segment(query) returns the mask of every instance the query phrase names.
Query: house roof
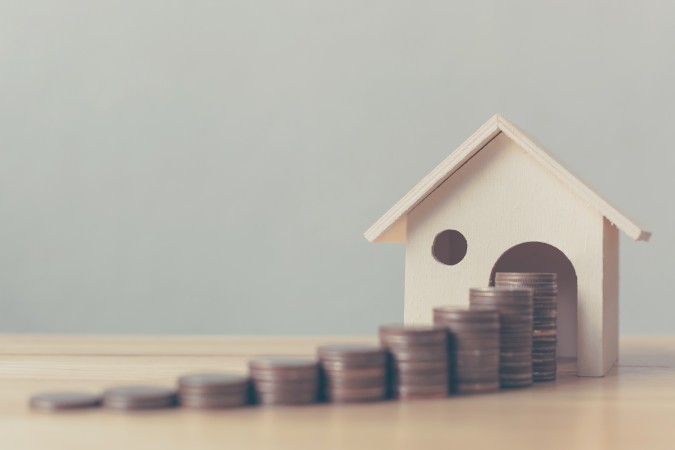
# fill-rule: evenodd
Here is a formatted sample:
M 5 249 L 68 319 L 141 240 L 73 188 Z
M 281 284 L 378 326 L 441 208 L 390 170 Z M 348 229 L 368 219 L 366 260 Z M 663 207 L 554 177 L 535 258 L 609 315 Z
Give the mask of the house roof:
M 554 176 L 561 180 L 568 188 L 634 240 L 649 240 L 651 233 L 641 228 L 599 196 L 558 163 L 513 124 L 500 115 L 494 115 L 451 154 L 427 175 L 410 191 L 365 232 L 365 237 L 371 242 L 406 242 L 406 215 L 450 177 L 497 135 L 503 133 L 517 144 Z

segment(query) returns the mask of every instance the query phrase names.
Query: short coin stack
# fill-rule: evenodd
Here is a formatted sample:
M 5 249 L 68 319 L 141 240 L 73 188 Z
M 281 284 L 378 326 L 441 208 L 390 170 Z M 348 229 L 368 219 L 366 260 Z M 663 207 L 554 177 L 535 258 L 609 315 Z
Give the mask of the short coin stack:
M 532 336 L 533 344 L 533 377 L 535 382 L 550 381 L 555 380 L 557 368 L 556 357 L 557 335 L 557 273 L 503 273 L 497 272 L 494 283 L 498 286 L 525 287 L 533 289 L 533 332 Z
M 356 345 L 326 345 L 318 347 L 318 351 L 324 382 L 324 396 L 327 401 L 340 403 L 377 401 L 386 398 L 387 378 L 386 351 L 381 347 L 373 345 Z
M 470 293 L 470 309 L 475 310 L 498 310 L 500 317 L 500 347 L 499 370 L 501 387 L 524 387 L 533 384 L 532 355 L 532 343 L 533 309 L 532 290 L 527 288 L 495 287 L 488 287 L 484 288 L 471 288 Z
M 448 396 L 448 365 L 447 330 L 441 327 L 427 326 L 386 325 L 379 328 L 380 342 L 388 350 L 390 357 L 390 383 L 392 397 L 406 399 L 442 398 Z
M 500 348 L 500 329 L 499 312 L 492 310 L 470 310 L 465 307 L 455 306 L 434 307 L 433 312 L 434 323 L 448 329 L 450 337 L 449 349 L 451 373 L 451 387 L 454 392 L 467 394 L 472 393 L 496 392 L 500 386 L 499 364 Z
M 64 392 L 53 392 L 37 394 L 31 397 L 29 403 L 30 407 L 34 410 L 51 412 L 89 408 L 100 406 L 101 402 L 101 395 L 88 392 L 62 391 Z
M 177 399 L 176 390 L 164 387 L 139 385 L 137 386 L 129 386 L 117 387 L 106 390 L 103 394 L 103 406 L 110 409 L 125 411 L 135 410 L 156 409 L 172 407 L 177 404 Z
M 253 391 L 256 403 L 267 405 L 298 405 L 314 403 L 318 401 L 318 365 L 316 360 L 308 358 L 268 357 L 259 357 L 248 362 L 253 385 Z
M 249 380 L 247 376 L 222 373 L 200 373 L 181 376 L 178 380 L 178 387 L 181 405 L 185 407 L 196 409 L 210 409 L 229 408 L 243 406 L 247 404 L 249 399 Z

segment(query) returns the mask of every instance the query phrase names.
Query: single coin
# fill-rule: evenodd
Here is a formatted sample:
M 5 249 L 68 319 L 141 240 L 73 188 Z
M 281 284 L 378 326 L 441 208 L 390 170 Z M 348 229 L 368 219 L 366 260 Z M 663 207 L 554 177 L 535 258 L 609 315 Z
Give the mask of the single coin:
M 495 311 L 480 311 L 472 310 L 465 306 L 460 307 L 454 306 L 442 306 L 433 308 L 433 316 L 453 322 L 470 323 L 492 323 L 498 320 L 498 313 Z
M 31 397 L 29 401 L 29 405 L 31 409 L 35 410 L 52 412 L 57 411 L 91 408 L 100 406 L 102 399 L 100 394 L 85 392 L 64 391 L 62 392 L 50 392 L 37 394 Z
M 448 390 L 447 382 L 435 385 L 399 385 L 394 387 L 394 391 L 397 396 L 400 396 L 401 394 L 408 395 L 432 395 L 447 394 Z
M 507 286 L 526 287 L 541 287 L 549 289 L 556 289 L 558 284 L 554 281 L 545 280 L 525 279 L 519 279 L 513 278 L 511 279 L 504 279 L 496 280 L 495 284 L 499 287 Z
M 461 336 L 457 336 L 452 343 L 451 348 L 453 352 L 458 352 L 460 351 L 497 349 L 500 345 L 500 340 L 498 336 L 494 337 L 481 339 L 477 338 L 462 338 Z
M 249 398 L 248 393 L 232 394 L 213 396 L 215 395 L 207 396 L 183 395 L 181 392 L 180 399 L 180 404 L 184 407 L 194 409 L 210 409 L 233 408 L 247 405 L 249 402 Z
M 503 389 L 512 389 L 523 388 L 527 387 L 532 386 L 533 382 L 534 381 L 502 381 L 500 384 Z
M 533 346 L 532 353 L 533 359 L 551 359 L 555 360 L 557 359 L 556 350 L 555 348 L 548 350 L 545 351 L 540 348 L 534 347 Z
M 103 405 L 107 408 L 122 410 L 149 409 L 162 408 L 175 406 L 177 401 L 177 392 L 173 389 L 156 386 L 147 386 L 139 385 L 137 386 L 124 386 L 107 389 L 103 394 Z
M 452 373 L 469 372 L 473 372 L 494 371 L 498 370 L 499 366 L 499 361 L 492 361 L 485 363 L 469 363 L 459 362 L 451 368 Z
M 536 359 L 532 358 L 532 363 L 537 365 L 539 367 L 553 366 L 556 367 L 558 363 L 558 362 L 555 357 L 551 358 L 538 358 Z
M 523 338 L 513 338 L 511 339 L 504 339 L 500 342 L 500 346 L 502 353 L 508 352 L 507 348 L 515 348 L 522 349 L 523 352 L 527 351 L 531 351 L 532 343 L 531 339 Z M 516 352 L 520 350 L 511 350 L 511 352 Z
M 558 302 L 558 297 L 557 293 L 549 293 L 551 294 L 545 293 L 547 294 L 540 294 L 533 298 L 533 307 L 542 308 L 542 309 L 549 308 L 557 308 Z
M 470 291 L 470 296 L 527 296 L 531 295 L 531 289 L 524 288 L 510 287 L 502 287 L 493 286 L 489 287 L 471 288 Z
M 546 336 L 550 337 L 558 335 L 556 330 L 533 330 L 533 336 Z
M 197 391 L 212 392 L 227 392 L 244 390 L 248 388 L 249 384 L 249 378 L 243 375 L 223 373 L 197 373 L 180 376 L 177 381 L 179 389 L 183 390 L 185 389 Z
M 255 358 L 249 361 L 250 375 L 255 380 L 312 380 L 318 378 L 318 361 L 308 358 L 300 358 L 278 357 L 272 357 L 261 357 Z
M 403 393 L 399 393 L 394 395 L 396 399 L 403 401 L 430 400 L 447 398 L 449 393 L 425 394 Z
M 486 322 L 482 324 L 474 323 L 447 323 L 446 326 L 447 330 L 453 335 L 484 335 L 491 336 L 498 333 L 501 327 L 499 321 L 494 322 Z
M 317 378 L 314 380 L 295 380 L 291 381 L 285 380 L 254 380 L 253 387 L 256 392 L 279 392 L 314 391 L 318 390 L 319 383 Z
M 542 374 L 557 373 L 557 366 L 541 367 L 537 366 L 533 366 L 533 374 Z
M 447 330 L 443 330 L 446 333 L 443 342 L 418 344 L 419 343 L 406 343 L 384 344 L 390 354 L 397 354 L 401 353 L 405 354 L 412 353 L 443 353 L 447 352 L 448 343 Z
M 385 349 L 382 347 L 377 345 L 363 344 L 338 344 L 336 345 L 323 345 L 318 347 L 318 353 L 320 357 L 331 359 L 336 358 L 334 359 L 365 356 L 379 356 L 385 353 Z
M 340 360 L 335 360 L 321 359 L 321 369 L 327 371 L 341 371 L 363 369 L 378 369 L 387 366 L 387 355 L 382 356 L 366 358 L 356 358 Z
M 495 281 L 495 285 L 498 287 L 509 287 L 532 288 L 536 293 L 536 288 L 541 288 L 550 290 L 557 289 L 557 284 L 555 281 L 537 280 L 515 279 L 503 279 Z
M 532 338 L 533 346 L 538 349 L 544 350 L 550 348 L 555 349 L 557 346 L 557 335 L 552 337 L 533 336 Z
M 447 370 L 449 362 L 446 358 L 442 360 L 434 361 L 397 361 L 394 365 L 395 370 L 402 371 L 419 372 L 432 371 L 443 370 Z
M 465 349 L 459 348 L 455 350 L 452 354 L 454 358 L 460 359 L 464 357 L 493 357 L 491 356 L 499 357 L 500 353 L 499 347 L 475 348 L 469 348 Z
M 468 372 L 461 371 L 457 372 L 454 376 L 453 380 L 456 382 L 486 382 L 497 381 L 500 379 L 499 370 L 486 370 L 484 371 L 466 371 Z
M 448 371 L 435 374 L 416 374 L 398 373 L 392 376 L 392 380 L 393 384 L 402 385 L 427 385 L 448 384 Z
M 340 389 L 361 388 L 378 387 L 386 385 L 387 381 L 386 377 L 378 377 L 376 378 L 326 378 L 324 386 L 325 385 L 326 389 Z
M 535 279 L 550 280 L 554 281 L 557 280 L 557 273 L 545 272 L 495 272 L 495 280 L 507 278 L 526 279 Z
M 532 297 L 515 297 L 511 298 L 493 297 L 472 297 L 470 300 L 470 308 L 474 311 L 499 311 L 500 313 L 507 312 L 519 313 L 523 311 L 531 311 L 533 307 Z
M 369 388 L 337 389 L 333 389 L 326 392 L 326 397 L 329 402 L 341 403 L 362 402 L 378 401 L 383 400 L 386 396 L 386 387 L 382 386 L 383 387 Z
M 459 374 L 452 380 L 451 387 L 459 383 L 488 383 L 499 382 L 500 378 L 499 374 L 494 372 L 485 372 L 487 373 L 465 374 Z
M 500 349 L 500 344 L 499 340 L 489 342 L 459 342 L 449 350 L 449 355 L 454 355 L 467 354 L 479 352 L 488 353 L 499 353 Z
M 447 360 L 448 356 L 448 350 L 444 347 L 442 348 L 422 349 L 413 351 L 392 353 L 391 355 L 395 363 L 403 361 L 415 362 L 416 361 L 438 361 Z
M 380 327 L 379 331 L 379 335 L 382 342 L 388 344 L 431 344 L 435 343 L 442 344 L 447 340 L 447 331 L 442 327 L 437 326 L 407 325 L 385 325 Z
M 537 354 L 536 358 L 533 353 L 532 360 L 534 363 L 543 364 L 555 364 L 557 363 L 557 359 L 555 355 L 556 354 L 551 354 L 545 355 Z
M 496 382 L 465 383 L 460 383 L 455 386 L 456 392 L 460 394 L 476 394 L 496 392 L 500 389 L 500 384 L 497 380 Z
M 527 351 L 531 351 L 532 348 L 525 345 L 513 346 L 508 346 L 504 345 L 502 348 L 504 353 L 514 352 Z
M 314 392 L 297 392 L 289 393 L 281 392 L 277 393 L 265 392 L 255 394 L 255 402 L 264 405 L 303 405 L 315 403 L 318 401 L 318 393 Z
M 545 360 L 541 359 L 533 360 L 533 365 L 540 368 L 549 367 L 553 367 L 553 368 L 557 367 L 557 362 L 555 358 L 551 358 Z
M 340 345 L 323 345 L 318 348 L 318 354 L 323 367 L 341 368 L 358 367 L 370 367 L 385 364 L 387 359 L 386 349 L 380 346 L 363 344 L 342 344 Z
M 370 378 L 368 377 L 378 378 L 385 377 L 387 373 L 387 366 L 383 364 L 375 367 L 355 368 L 347 368 L 341 367 L 335 368 L 330 366 L 326 367 L 327 366 L 322 367 L 322 372 L 325 377 L 338 378 Z
M 298 371 L 311 372 L 317 368 L 317 360 L 309 358 L 273 356 L 267 356 L 265 357 L 257 357 L 249 361 L 249 368 L 253 371 L 263 371 L 294 372 Z
M 558 314 L 556 305 L 543 305 L 536 302 L 533 306 L 533 312 L 535 316 L 542 317 L 556 318 Z
M 524 355 L 516 356 L 507 356 L 506 357 L 507 353 L 503 353 L 500 356 L 500 363 L 516 363 L 523 362 L 532 363 L 532 356 L 530 352 Z M 510 352 L 509 354 L 513 355 L 518 352 Z
M 502 383 L 505 381 L 513 382 L 518 381 L 531 381 L 532 373 L 531 369 L 517 372 L 509 373 L 503 373 L 500 368 L 500 380 Z
M 556 379 L 556 374 L 554 373 L 547 373 L 543 374 L 535 373 L 533 376 L 533 380 L 534 382 L 538 382 L 555 381 Z

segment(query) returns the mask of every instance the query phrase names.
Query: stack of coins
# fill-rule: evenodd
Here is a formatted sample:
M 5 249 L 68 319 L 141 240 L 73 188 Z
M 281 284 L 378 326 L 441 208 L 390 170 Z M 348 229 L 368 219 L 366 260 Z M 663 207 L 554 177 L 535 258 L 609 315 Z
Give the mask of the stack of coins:
M 531 288 L 487 287 L 485 288 L 471 288 L 470 293 L 470 309 L 475 310 L 497 310 L 500 315 L 500 381 L 501 387 L 524 387 L 533 384 L 532 355 L 533 297 Z
M 265 405 L 298 405 L 315 403 L 318 399 L 318 365 L 316 360 L 308 358 L 266 357 L 259 357 L 248 362 L 253 385 L 253 392 L 256 402 Z
M 53 392 L 37 394 L 31 397 L 29 403 L 30 407 L 34 410 L 51 412 L 90 408 L 100 406 L 102 400 L 101 395 L 87 392 L 82 392 L 65 391 L 61 392 Z
M 246 376 L 222 373 L 201 373 L 182 376 L 178 379 L 178 388 L 181 405 L 188 408 L 201 409 L 208 409 L 231 408 L 247 405 L 249 398 L 249 380 Z
M 103 394 L 103 404 L 106 408 L 126 411 L 135 410 L 156 409 L 172 407 L 177 404 L 177 397 L 175 389 L 153 386 L 124 386 L 108 389 Z
M 387 366 L 386 349 L 373 345 L 357 345 L 325 345 L 317 348 L 321 366 L 324 384 L 324 397 L 326 401 L 339 403 L 376 401 L 386 398 L 387 384 Z
M 494 283 L 498 286 L 526 287 L 533 289 L 533 330 L 532 334 L 533 346 L 533 377 L 535 382 L 550 381 L 555 380 L 557 368 L 556 357 L 557 335 L 557 273 L 503 273 L 497 272 Z
M 388 350 L 390 358 L 390 393 L 394 398 L 409 399 L 442 398 L 447 396 L 449 386 L 448 369 L 447 331 L 444 327 L 424 326 L 385 325 L 379 328 L 380 342 Z
M 449 332 L 449 348 L 451 373 L 450 378 L 452 391 L 462 394 L 494 392 L 498 390 L 500 386 L 499 366 L 500 346 L 500 329 L 499 312 L 492 310 L 470 310 L 464 307 L 455 306 L 434 307 L 433 312 L 434 323 L 447 328 Z

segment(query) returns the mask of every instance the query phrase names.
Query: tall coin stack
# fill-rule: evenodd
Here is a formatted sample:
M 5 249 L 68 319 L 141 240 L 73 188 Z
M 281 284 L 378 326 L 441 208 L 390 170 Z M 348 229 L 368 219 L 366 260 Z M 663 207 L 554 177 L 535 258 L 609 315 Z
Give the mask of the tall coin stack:
M 557 335 L 557 273 L 505 273 L 497 272 L 494 283 L 498 286 L 525 287 L 533 289 L 533 332 L 532 336 L 533 344 L 533 377 L 535 382 L 550 381 L 555 380 L 557 368 L 556 357 Z
M 396 398 L 405 399 L 440 398 L 448 396 L 448 364 L 447 331 L 444 327 L 424 326 L 385 325 L 379 328 L 380 342 L 389 351 L 391 368 L 390 375 L 391 395 Z
M 533 301 L 532 289 L 526 288 L 499 287 L 488 287 L 484 288 L 471 288 L 470 293 L 470 310 L 498 310 L 500 317 L 500 361 L 499 370 L 501 387 L 509 388 L 530 386 L 533 382 L 532 357 Z
M 266 357 L 259 357 L 248 362 L 253 385 L 253 391 L 256 402 L 265 405 L 297 405 L 315 403 L 318 399 L 318 365 L 316 360 L 308 358 Z
M 500 351 L 500 329 L 499 312 L 492 310 L 470 310 L 465 307 L 455 306 L 442 306 L 433 309 L 433 319 L 435 324 L 446 328 L 449 332 L 449 349 L 451 373 L 451 391 L 466 394 L 492 392 L 497 391 L 500 386 L 499 361 Z
M 347 345 L 326 345 L 318 347 L 318 353 L 323 378 L 324 392 L 324 397 L 326 401 L 343 403 L 376 401 L 384 399 L 386 395 L 387 379 L 386 350 L 378 345 Z

